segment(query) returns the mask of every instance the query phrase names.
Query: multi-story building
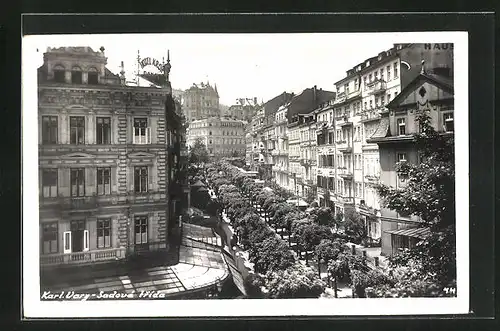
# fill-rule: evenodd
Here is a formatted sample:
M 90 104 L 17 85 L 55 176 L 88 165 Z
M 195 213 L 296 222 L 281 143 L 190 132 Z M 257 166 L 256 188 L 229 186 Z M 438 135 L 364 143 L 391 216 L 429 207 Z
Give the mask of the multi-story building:
M 55 49 L 49 48 L 44 55 L 44 64 L 38 69 L 39 171 L 41 266 L 102 261 L 124 258 L 129 254 L 168 248 L 170 232 L 177 216 L 172 214 L 169 187 L 176 179 L 171 173 L 179 164 L 168 148 L 169 142 L 179 138 L 180 134 L 175 126 L 167 126 L 166 116 L 178 118 L 168 78 L 170 67 L 169 59 L 161 69 L 166 83 L 161 87 L 127 86 L 123 69 L 119 76 L 106 69 L 107 60 L 102 47 L 98 53 L 89 47 L 64 47 Z
M 289 140 L 287 124 L 288 122 L 287 117 L 287 113 L 290 101 L 280 106 L 276 112 L 274 126 L 276 141 L 275 148 L 272 152 L 273 161 L 273 165 L 272 169 L 274 181 L 281 187 L 288 187 L 289 183 L 288 182 L 288 138 Z
M 244 121 L 221 117 L 210 117 L 206 119 L 196 120 L 189 123 L 187 143 L 191 147 L 197 139 L 201 138 L 208 150 L 210 156 L 215 157 L 238 155 L 244 156 L 246 150 L 245 139 L 245 128 L 247 123 Z
M 312 112 L 304 115 L 302 122 L 299 126 L 300 134 L 300 155 L 299 162 L 302 168 L 301 175 L 301 179 L 298 183 L 300 187 L 299 190 L 301 192 L 303 197 L 307 197 L 312 193 L 315 197 L 317 193 L 316 186 L 317 162 L 317 142 L 316 133 L 317 129 L 316 112 Z
M 442 61 L 437 68 L 425 65 L 426 71 L 422 65 L 421 73 L 402 90 L 387 106 L 388 110 L 382 112 L 377 130 L 371 137 L 369 142 L 378 144 L 380 156 L 380 182 L 398 188 L 403 188 L 406 184 L 404 175 L 397 173 L 395 169 L 396 163 L 404 161 L 414 163 L 420 162 L 419 154 L 413 142 L 413 135 L 419 132 L 419 127 L 416 117 L 421 112 L 425 112 L 431 117 L 431 124 L 435 130 L 443 135 L 453 135 L 454 129 L 454 92 L 452 71 L 450 65 L 449 70 L 445 70 Z M 418 226 L 421 221 L 417 216 L 404 214 L 385 208 L 381 208 L 381 225 L 382 255 L 392 255 L 401 248 L 411 248 L 429 232 L 428 228 Z
M 347 76 L 335 83 L 337 90 L 337 97 L 334 104 L 335 130 L 335 145 L 330 151 L 335 153 L 335 157 L 331 161 L 327 158 L 327 164 L 335 164 L 334 171 L 329 171 L 329 178 L 334 178 L 335 197 L 333 201 L 336 213 L 344 213 L 346 208 L 354 208 L 365 218 L 370 238 L 377 240 L 382 237 L 380 203 L 374 186 L 380 181 L 380 159 L 378 147 L 370 137 L 377 134 L 383 129 L 380 122 L 381 116 L 386 110 L 386 105 L 419 74 L 422 60 L 429 61 L 430 65 L 439 73 L 452 72 L 453 48 L 451 44 L 396 44 L 392 48 L 364 61 L 347 71 Z M 323 185 L 330 184 L 331 180 L 329 179 Z
M 293 97 L 288 107 L 287 112 L 288 124 L 287 122 L 288 145 L 288 189 L 301 196 L 305 196 L 305 190 L 308 185 L 303 185 L 306 173 L 308 174 L 301 164 L 301 144 L 311 144 L 307 149 L 303 146 L 304 154 L 308 149 L 313 150 L 316 155 L 316 149 L 313 144 L 309 142 L 310 135 L 300 136 L 304 127 L 306 132 L 315 129 L 312 113 L 322 104 L 328 101 L 335 99 L 335 92 L 327 91 L 314 87 L 303 90 L 299 95 Z M 311 172 L 309 175 L 314 178 L 316 175 Z M 307 116 L 307 124 L 305 121 Z
M 213 88 L 208 81 L 205 85 L 203 82 L 199 84 L 194 84 L 183 92 L 183 108 L 187 121 L 190 122 L 196 120 L 206 119 L 210 117 L 220 117 L 219 100 L 219 96 L 216 84 Z
M 316 170 L 317 182 L 317 192 L 319 205 L 334 208 L 335 194 L 336 185 L 335 184 L 335 143 L 334 138 L 335 133 L 334 114 L 333 107 L 335 99 L 322 105 L 315 111 L 316 117 L 317 128 L 316 132 L 317 136 L 317 166 Z

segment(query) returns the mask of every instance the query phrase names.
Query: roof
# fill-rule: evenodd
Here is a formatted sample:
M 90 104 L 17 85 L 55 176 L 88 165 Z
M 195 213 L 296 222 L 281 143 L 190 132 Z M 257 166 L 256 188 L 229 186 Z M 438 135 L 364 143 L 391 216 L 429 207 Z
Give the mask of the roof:
M 422 81 L 425 81 L 437 86 L 448 92 L 453 94 L 454 90 L 453 78 L 435 74 L 433 73 L 421 73 L 413 79 L 395 98 L 386 105 L 387 108 L 392 109 L 397 108 L 401 101 L 405 99 L 409 93 L 413 92 L 417 86 L 419 86 Z
M 319 105 L 327 101 L 331 100 L 335 98 L 336 94 L 335 92 L 315 88 L 308 88 L 303 91 L 298 95 L 293 97 L 291 101 L 289 106 L 287 115 L 289 119 L 294 115 L 299 114 L 304 114 L 309 113 L 317 109 Z
M 409 228 L 394 230 L 389 230 L 384 232 L 395 235 L 410 237 L 416 238 L 423 239 L 430 235 L 430 231 L 429 227 L 419 227 L 415 228 Z
M 288 102 L 292 99 L 294 95 L 291 93 L 283 92 L 283 93 L 271 99 L 265 103 L 264 104 L 264 113 L 267 115 L 272 114 L 277 112 L 280 107 Z

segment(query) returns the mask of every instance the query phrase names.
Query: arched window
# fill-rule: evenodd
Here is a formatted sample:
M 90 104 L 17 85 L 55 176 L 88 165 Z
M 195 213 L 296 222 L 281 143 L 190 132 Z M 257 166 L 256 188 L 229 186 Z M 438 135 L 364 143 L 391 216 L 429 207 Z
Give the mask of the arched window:
M 94 67 L 90 67 L 88 71 L 88 84 L 95 85 L 99 84 L 98 83 L 98 70 Z
M 62 83 L 66 82 L 65 81 L 65 69 L 64 67 L 60 65 L 56 65 L 53 69 L 54 75 L 54 81 Z
M 73 84 L 82 84 L 82 71 L 80 67 L 76 66 L 72 68 L 71 75 L 71 80 Z

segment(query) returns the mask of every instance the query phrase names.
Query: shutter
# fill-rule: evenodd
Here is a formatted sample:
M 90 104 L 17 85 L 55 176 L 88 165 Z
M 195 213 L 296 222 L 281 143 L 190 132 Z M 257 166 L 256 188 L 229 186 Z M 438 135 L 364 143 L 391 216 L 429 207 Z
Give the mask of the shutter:
M 71 253 L 71 231 L 67 231 L 63 233 L 63 250 L 64 254 L 68 254 Z
M 151 127 L 147 127 L 149 128 L 146 128 L 147 144 L 151 144 Z
M 148 174 L 147 179 L 148 180 L 147 187 L 147 191 L 153 191 L 153 169 L 154 165 L 152 166 L 148 166 L 147 169 Z
M 88 230 L 84 230 L 84 242 L 83 251 L 89 251 L 89 232 Z
M 136 143 L 135 130 L 135 129 L 136 128 L 132 127 L 132 138 L 133 136 L 132 143 L 134 144 Z

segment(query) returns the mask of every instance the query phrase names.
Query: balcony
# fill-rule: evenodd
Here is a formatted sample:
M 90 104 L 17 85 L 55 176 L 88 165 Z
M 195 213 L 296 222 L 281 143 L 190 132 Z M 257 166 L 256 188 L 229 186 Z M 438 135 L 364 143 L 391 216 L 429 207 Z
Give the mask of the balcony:
M 288 155 L 288 151 L 282 150 L 274 150 L 270 153 L 274 156 L 284 156 Z
M 310 167 L 312 163 L 311 160 L 303 158 L 301 158 L 300 161 L 301 166 L 308 167 Z
M 326 190 L 322 187 L 318 186 L 317 188 L 317 192 L 318 194 L 325 195 Z
M 367 183 L 372 184 L 378 184 L 380 180 L 380 178 L 379 176 L 371 175 L 365 175 L 365 179 Z
M 106 249 L 82 252 L 78 252 L 65 254 L 60 254 L 40 255 L 40 266 L 50 266 L 68 264 L 77 264 L 90 263 L 102 261 L 108 261 L 121 259 L 125 258 L 126 254 L 126 247 L 122 247 L 118 248 Z
M 314 180 L 310 179 L 305 179 L 304 182 L 306 185 L 312 186 L 316 186 L 316 184 Z
M 90 196 L 88 197 L 77 197 L 63 198 L 59 198 L 60 206 L 62 211 L 91 211 L 96 210 L 98 206 L 97 201 L 97 196 Z
M 367 84 L 366 89 L 369 95 L 370 94 L 371 95 L 376 94 L 383 93 L 387 90 L 386 83 L 384 80 L 379 79 L 369 84 Z
M 343 140 L 337 142 L 337 149 L 341 152 L 345 153 L 349 153 L 352 152 L 352 144 L 349 142 L 345 140 Z
M 380 113 L 379 111 L 385 109 L 385 107 L 381 106 L 383 107 L 380 107 L 366 111 L 361 114 L 361 122 L 367 122 L 377 120 L 381 118 Z
M 345 179 L 352 179 L 353 175 L 352 170 L 344 167 L 340 168 L 338 168 L 337 172 L 339 176 Z
M 338 199 L 339 202 L 344 204 L 345 205 L 354 204 L 354 198 L 350 196 L 339 196 Z
M 346 94 L 345 92 L 341 92 L 337 94 L 334 102 L 334 105 L 337 104 L 341 103 L 346 101 L 347 97 L 346 98 Z
M 361 89 L 358 88 L 358 90 L 351 92 L 347 94 L 346 100 L 350 100 L 358 97 L 361 97 Z

